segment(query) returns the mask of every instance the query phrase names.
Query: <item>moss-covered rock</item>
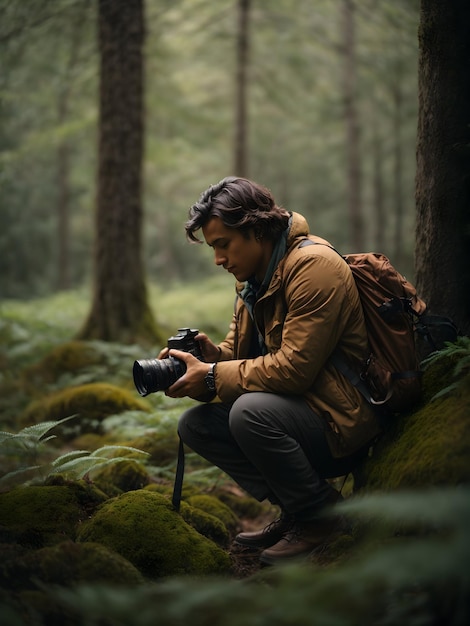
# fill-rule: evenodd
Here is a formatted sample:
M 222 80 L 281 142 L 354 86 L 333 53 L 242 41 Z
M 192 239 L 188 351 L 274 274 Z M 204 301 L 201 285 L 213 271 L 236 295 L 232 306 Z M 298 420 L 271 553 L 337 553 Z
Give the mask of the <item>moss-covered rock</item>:
M 23 373 L 23 378 L 26 384 L 47 384 L 56 382 L 63 374 L 74 374 L 86 368 L 104 363 L 103 355 L 98 352 L 90 342 L 72 340 L 56 347 L 38 362 L 26 368 Z
M 133 460 L 121 460 L 106 466 L 102 469 L 98 469 L 94 474 L 93 481 L 107 494 L 110 487 L 117 488 L 122 492 L 137 490 L 146 486 L 150 481 L 149 475 L 145 468 L 139 463 Z
M 168 464 L 176 458 L 178 449 L 178 438 L 176 428 L 171 438 L 167 434 L 155 432 L 147 432 L 127 442 L 125 444 L 144 451 L 149 454 L 148 462 L 155 466 L 160 466 Z
M 57 420 L 74 415 L 78 415 L 75 419 L 68 421 L 56 429 L 62 439 L 69 440 L 87 432 L 102 433 L 101 422 L 105 417 L 130 410 L 151 411 L 150 405 L 137 397 L 131 392 L 113 385 L 104 383 L 92 383 L 74 387 L 70 387 L 32 402 L 26 409 L 20 417 L 20 425 L 25 426 L 51 420 Z
M 77 524 L 87 516 L 87 512 L 75 491 L 66 486 L 26 486 L 16 488 L 11 491 L 0 494 L 0 526 L 7 535 L 8 540 L 16 541 L 21 544 L 37 548 L 60 542 L 66 538 L 75 539 Z
M 219 518 L 203 510 L 194 507 L 185 502 L 181 502 L 180 512 L 183 519 L 199 533 L 224 548 L 228 547 L 230 542 L 231 536 L 227 528 Z
M 83 524 L 78 535 L 78 540 L 98 542 L 117 552 L 136 566 L 145 576 L 153 579 L 178 574 L 212 574 L 226 572 L 230 569 L 230 560 L 228 555 L 211 541 L 198 533 L 174 511 L 170 501 L 163 496 L 145 489 L 123 494 L 105 503 L 92 518 Z
M 120 555 L 98 543 L 75 543 L 71 541 L 66 541 L 56 545 L 26 552 L 13 558 L 0 546 L 1 563 L 0 568 L 0 584 L 3 588 L 17 591 L 38 588 L 38 583 L 65 586 L 72 586 L 78 584 L 84 584 L 105 583 L 111 585 L 131 585 L 143 583 L 144 579 L 139 571 L 128 561 Z
M 201 510 L 219 519 L 227 529 L 232 537 L 240 530 L 240 521 L 232 510 L 225 504 L 216 497 L 210 495 L 200 494 L 192 496 L 187 499 L 187 503 L 193 507 Z
M 264 515 L 273 509 L 273 505 L 267 501 L 261 502 L 250 496 L 232 493 L 224 489 L 217 489 L 214 493 L 220 501 L 227 505 L 234 514 L 239 518 L 255 519 L 256 518 Z
M 467 373 L 451 393 L 429 401 L 413 414 L 401 417 L 376 446 L 372 457 L 365 465 L 362 479 L 366 490 L 393 490 L 401 488 L 419 488 L 433 486 L 453 486 L 470 482 L 470 373 Z M 434 396 L 442 386 L 448 386 L 451 379 L 436 375 L 436 369 L 431 368 L 426 374 L 428 395 Z M 443 372 L 442 363 L 438 363 L 437 372 Z

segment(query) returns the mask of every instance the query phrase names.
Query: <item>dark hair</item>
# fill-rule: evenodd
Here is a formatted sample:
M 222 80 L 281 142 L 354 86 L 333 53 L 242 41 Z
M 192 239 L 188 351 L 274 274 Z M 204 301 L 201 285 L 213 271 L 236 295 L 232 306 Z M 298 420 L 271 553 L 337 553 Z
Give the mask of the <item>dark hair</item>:
M 277 206 L 271 193 L 268 189 L 248 179 L 236 177 L 226 177 L 218 183 L 208 188 L 201 196 L 198 202 L 189 209 L 189 218 L 185 225 L 186 235 L 192 242 L 203 243 L 194 233 L 202 227 L 213 217 L 219 217 L 226 227 L 242 230 L 248 237 L 248 230 L 253 229 L 257 237 L 265 237 L 272 240 L 279 239 L 280 233 L 288 227 L 289 214 L 284 208 Z

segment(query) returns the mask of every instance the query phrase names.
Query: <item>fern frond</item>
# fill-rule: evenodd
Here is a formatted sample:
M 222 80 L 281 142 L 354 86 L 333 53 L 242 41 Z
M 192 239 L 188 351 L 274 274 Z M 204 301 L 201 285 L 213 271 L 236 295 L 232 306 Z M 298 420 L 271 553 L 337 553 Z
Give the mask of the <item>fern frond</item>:
M 455 382 L 442 389 L 432 397 L 430 401 L 432 402 L 455 391 L 459 386 L 459 382 Z
M 84 475 L 102 460 L 110 460 L 106 458 L 99 458 L 89 456 L 80 456 L 80 457 L 71 459 L 59 465 L 54 465 L 50 473 L 52 474 L 72 472 L 73 474 L 78 476 L 82 471 Z
M 54 420 L 43 422 L 29 426 L 24 428 L 15 435 L 18 437 L 27 436 L 39 440 L 49 431 L 67 421 L 77 417 L 77 414 L 73 414 L 75 415 L 68 416 L 59 420 Z
M 0 491 L 5 487 L 9 488 L 14 485 L 20 483 L 26 482 L 25 475 L 28 474 L 38 475 L 41 468 L 39 465 L 35 465 L 22 468 L 9 472 L 0 478 Z
M 130 446 L 120 445 L 107 445 L 97 449 L 91 453 L 91 457 L 98 456 L 103 454 L 112 453 L 118 451 L 128 451 L 149 457 L 149 453 L 136 448 Z
M 65 463 L 75 458 L 81 458 L 85 456 L 89 456 L 90 452 L 86 450 L 75 450 L 77 451 L 72 451 L 62 455 L 54 460 L 52 463 L 52 467 L 56 467 Z

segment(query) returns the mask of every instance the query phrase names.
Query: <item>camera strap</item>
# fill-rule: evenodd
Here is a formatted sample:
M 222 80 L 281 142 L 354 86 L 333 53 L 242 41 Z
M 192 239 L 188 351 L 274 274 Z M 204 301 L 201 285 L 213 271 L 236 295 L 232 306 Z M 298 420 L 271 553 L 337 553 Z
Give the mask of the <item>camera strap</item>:
M 179 444 L 178 455 L 175 479 L 172 499 L 172 503 L 176 511 L 179 512 L 180 508 L 183 481 L 185 465 L 185 458 L 184 445 L 183 441 L 181 437 L 178 432 L 179 440 Z

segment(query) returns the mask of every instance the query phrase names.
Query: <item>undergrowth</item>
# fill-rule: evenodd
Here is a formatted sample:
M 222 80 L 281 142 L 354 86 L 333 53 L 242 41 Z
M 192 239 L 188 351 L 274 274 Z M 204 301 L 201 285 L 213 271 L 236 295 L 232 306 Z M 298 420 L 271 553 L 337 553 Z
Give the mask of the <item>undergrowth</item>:
M 87 450 L 73 450 L 52 458 L 51 451 L 46 445 L 57 436 L 49 433 L 62 424 L 76 416 L 71 416 L 60 420 L 50 421 L 26 427 L 17 433 L 0 432 L 0 457 L 5 465 L 0 480 L 0 492 L 8 490 L 17 485 L 44 484 L 48 478 L 56 474 L 60 474 L 70 480 L 78 480 L 91 474 L 98 469 L 124 460 L 128 460 L 128 456 L 123 456 L 119 454 L 132 452 L 134 460 L 139 461 L 148 454 L 131 446 L 113 445 L 103 446 L 91 452 Z

